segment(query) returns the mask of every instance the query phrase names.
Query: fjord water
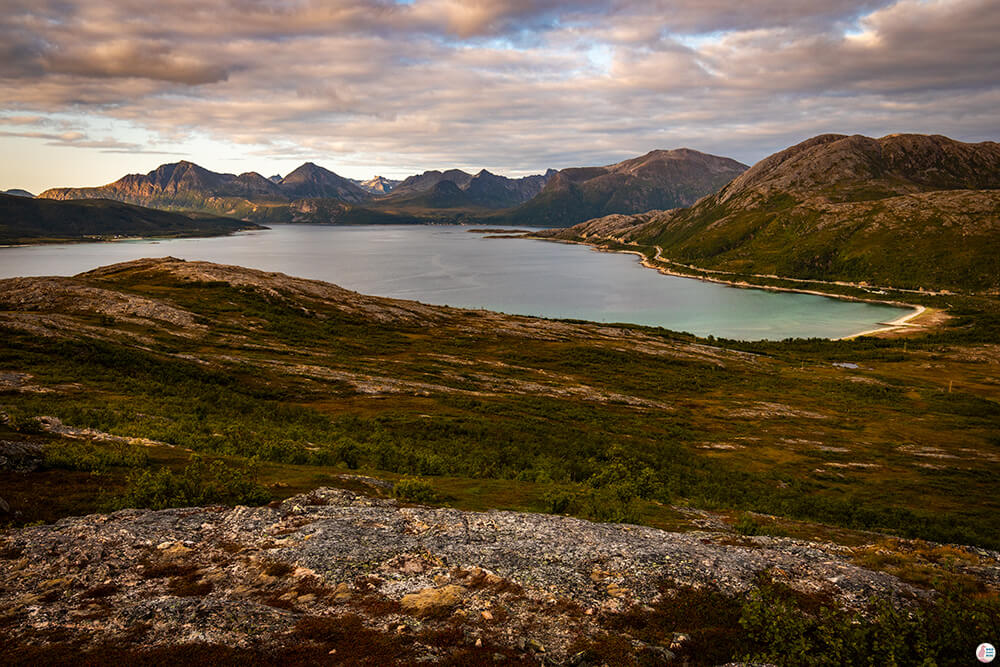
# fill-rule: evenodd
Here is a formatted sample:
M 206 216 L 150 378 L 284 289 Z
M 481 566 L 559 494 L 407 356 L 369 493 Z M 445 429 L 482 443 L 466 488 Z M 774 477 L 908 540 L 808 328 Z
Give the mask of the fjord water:
M 71 275 L 105 265 L 138 258 L 168 256 L 238 265 L 331 282 L 365 294 L 416 300 L 432 304 L 488 309 L 508 313 L 649 325 L 698 334 L 749 340 L 795 337 L 842 337 L 868 330 L 904 314 L 905 310 L 889 306 L 840 300 L 813 295 L 738 288 L 666 275 L 641 267 L 635 255 L 596 252 L 589 247 L 524 239 L 499 239 L 458 226 L 363 226 L 351 227 L 291 224 L 224 237 L 0 248 L 0 277 L 55 275 Z

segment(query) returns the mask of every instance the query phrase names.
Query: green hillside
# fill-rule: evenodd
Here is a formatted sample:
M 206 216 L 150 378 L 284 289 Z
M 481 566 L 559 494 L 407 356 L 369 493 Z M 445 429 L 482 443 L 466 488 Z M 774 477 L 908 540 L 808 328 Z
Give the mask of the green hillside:
M 850 281 L 904 288 L 994 290 L 1000 285 L 1000 145 L 994 143 L 966 144 L 940 136 L 892 135 L 877 140 L 860 136 L 822 135 L 767 158 L 711 196 L 686 209 L 650 215 L 589 221 L 561 235 L 614 238 L 649 247 L 661 246 L 664 259 L 708 269 L 743 274 L 777 275 L 801 279 Z
M 188 215 L 146 208 L 114 201 L 102 200 L 61 201 L 36 199 L 0 194 L 0 243 L 7 244 L 105 239 L 126 236 L 209 236 L 226 234 L 241 230 L 261 228 L 255 224 L 222 217 Z

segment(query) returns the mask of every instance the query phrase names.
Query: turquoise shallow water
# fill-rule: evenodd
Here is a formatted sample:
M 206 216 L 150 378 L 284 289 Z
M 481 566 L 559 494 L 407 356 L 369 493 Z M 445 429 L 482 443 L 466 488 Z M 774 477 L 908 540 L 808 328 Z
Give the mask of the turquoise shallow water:
M 418 300 L 427 303 L 487 309 L 510 313 L 650 325 L 699 334 L 750 340 L 795 337 L 841 337 L 865 331 L 908 312 L 896 307 L 839 300 L 813 295 L 736 288 L 685 278 L 666 276 L 641 266 L 634 255 L 597 252 L 588 247 L 524 239 L 496 239 L 455 226 L 379 226 L 349 227 L 305 225 L 274 225 L 272 230 L 243 233 L 227 237 L 0 248 L 0 277 L 43 275 L 70 275 L 104 265 L 144 257 L 170 256 L 245 266 L 327 281 L 367 294 Z

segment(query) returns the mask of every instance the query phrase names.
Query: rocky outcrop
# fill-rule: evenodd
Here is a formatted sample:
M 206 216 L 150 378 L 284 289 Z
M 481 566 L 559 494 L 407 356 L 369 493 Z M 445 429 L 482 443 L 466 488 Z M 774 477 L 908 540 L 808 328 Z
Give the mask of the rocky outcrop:
M 0 622 L 13 639 L 56 631 L 87 643 L 140 643 L 146 647 L 205 642 L 241 647 L 283 645 L 306 622 L 315 624 L 326 618 L 343 624 L 348 614 L 365 628 L 391 635 L 420 633 L 435 627 L 457 628 L 459 643 L 496 646 L 497 650 L 541 654 L 555 662 L 569 661 L 575 641 L 600 634 L 609 615 L 657 601 L 672 587 L 710 588 L 725 594 L 746 591 L 763 575 L 806 593 L 826 595 L 852 606 L 875 594 L 901 599 L 923 594 L 891 576 L 851 564 L 836 546 L 757 536 L 734 542 L 729 535 L 702 532 L 681 534 L 632 525 L 594 523 L 566 517 L 496 511 L 483 513 L 409 506 L 325 487 L 269 507 L 197 508 L 151 511 L 130 510 L 61 520 L 55 524 L 10 531 L 0 536 Z M 418 649 L 423 659 L 439 659 L 439 648 L 429 645 Z
M 54 311 L 63 314 L 77 314 L 96 313 L 119 320 L 137 323 L 148 323 L 152 320 L 181 329 L 206 329 L 205 325 L 196 323 L 192 314 L 162 302 L 121 292 L 82 285 L 71 278 L 50 277 L 46 278 L 13 278 L 0 281 L 0 308 L 13 311 Z
M 40 466 L 44 455 L 44 447 L 38 443 L 20 440 L 0 440 L 0 471 L 10 471 L 22 473 L 32 472 Z

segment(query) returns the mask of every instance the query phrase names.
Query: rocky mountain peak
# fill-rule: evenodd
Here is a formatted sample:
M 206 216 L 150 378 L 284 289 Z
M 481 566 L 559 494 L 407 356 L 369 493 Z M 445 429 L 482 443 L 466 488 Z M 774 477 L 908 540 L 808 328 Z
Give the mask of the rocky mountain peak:
M 311 162 L 306 162 L 286 176 L 279 183 L 280 188 L 289 196 L 293 198 L 334 198 L 349 202 L 359 202 L 368 198 L 368 193 L 357 185 L 333 172 Z

